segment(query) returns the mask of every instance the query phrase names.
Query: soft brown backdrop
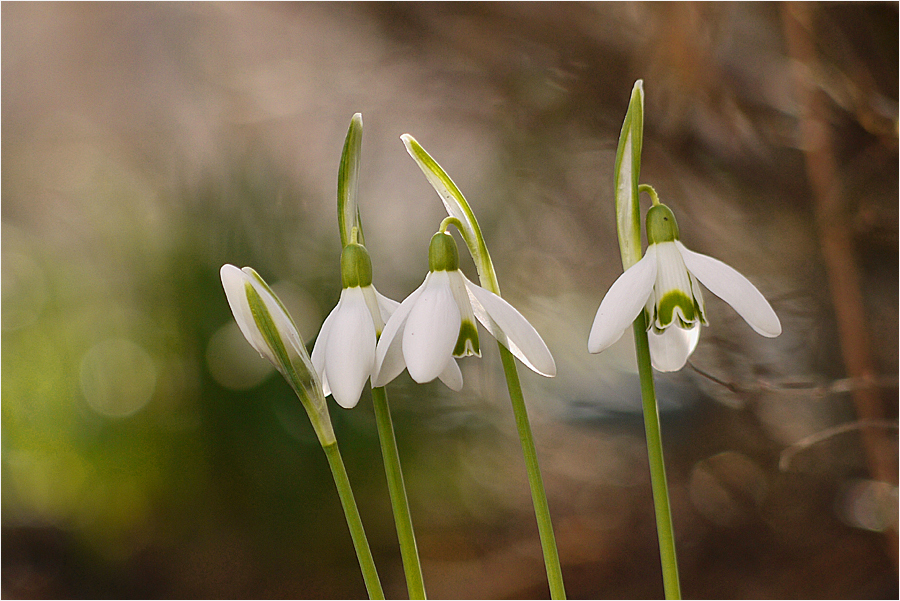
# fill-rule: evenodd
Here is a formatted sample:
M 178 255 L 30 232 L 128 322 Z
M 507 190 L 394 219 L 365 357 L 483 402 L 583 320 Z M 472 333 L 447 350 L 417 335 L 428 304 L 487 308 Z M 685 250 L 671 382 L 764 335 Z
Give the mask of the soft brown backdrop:
M 361 597 L 365 592 L 332 482 L 305 416 L 288 388 L 238 335 L 217 278 L 222 262 L 254 266 L 282 294 L 310 344 L 340 294 L 334 184 L 341 147 L 352 113 L 365 115 L 360 201 L 378 289 L 399 301 L 425 277 L 427 244 L 444 213 L 439 201 L 403 148 L 398 135 L 412 133 L 458 182 L 481 220 L 505 296 L 537 326 L 557 359 L 560 374 L 551 381 L 522 370 L 570 598 L 653 598 L 662 594 L 633 352 L 627 342 L 596 357 L 586 352 L 587 333 L 602 295 L 621 272 L 613 221 L 611 174 L 619 128 L 634 80 L 643 77 L 647 96 L 642 176 L 676 212 L 686 245 L 732 264 L 762 290 L 782 319 L 785 334 L 773 341 L 759 337 L 725 304 L 707 294 L 710 323 L 689 368 L 658 379 L 684 595 L 696 598 L 896 598 L 898 297 L 897 4 L 606 4 L 532 3 L 72 4 L 4 3 L 2 10 L 2 593 L 4 597 Z M 465 388 L 455 395 L 438 383 L 416 387 L 405 374 L 389 387 L 427 588 L 433 598 L 546 597 L 547 589 L 523 466 L 496 352 L 487 344 L 484 358 L 464 360 Z M 352 411 L 331 407 L 348 468 L 387 593 L 402 598 L 405 588 L 369 398 Z

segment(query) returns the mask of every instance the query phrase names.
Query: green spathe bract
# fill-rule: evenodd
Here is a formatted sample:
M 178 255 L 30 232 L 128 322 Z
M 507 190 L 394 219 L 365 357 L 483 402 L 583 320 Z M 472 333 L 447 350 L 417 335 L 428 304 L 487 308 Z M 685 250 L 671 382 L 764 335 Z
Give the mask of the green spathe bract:
M 643 124 L 644 92 L 642 80 L 637 80 L 634 85 L 618 143 L 614 173 L 614 188 L 616 203 L 616 213 L 617 229 L 623 268 L 627 270 L 641 259 L 640 217 L 638 187 L 641 163 Z
M 356 240 L 359 244 L 365 244 L 358 204 L 358 178 L 360 162 L 363 126 L 361 113 L 357 113 L 352 117 L 341 156 L 338 178 L 338 222 L 342 246 L 346 246 L 351 240 L 351 232 L 353 227 L 359 228 Z
M 456 218 L 461 225 L 460 231 L 473 259 L 478 273 L 481 286 L 496 294 L 500 295 L 499 286 L 490 256 L 483 238 L 478 222 L 468 203 L 462 193 L 450 177 L 443 169 L 411 135 L 403 134 L 401 138 L 409 154 L 419 166 L 427 180 L 439 195 L 449 216 Z

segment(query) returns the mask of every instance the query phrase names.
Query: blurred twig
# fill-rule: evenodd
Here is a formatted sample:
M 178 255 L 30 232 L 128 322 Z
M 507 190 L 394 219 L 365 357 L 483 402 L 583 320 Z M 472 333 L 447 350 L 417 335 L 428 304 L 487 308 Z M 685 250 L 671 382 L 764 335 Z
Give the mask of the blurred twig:
M 843 359 L 848 376 L 854 380 L 873 381 L 876 372 L 864 307 L 851 230 L 834 150 L 825 93 L 817 83 L 816 74 L 822 71 L 815 49 L 812 11 L 815 5 L 792 2 L 781 5 L 782 20 L 789 56 L 794 61 L 793 71 L 800 110 L 799 121 L 802 148 L 804 152 L 808 179 L 812 190 L 813 204 L 823 257 L 836 317 Z M 881 429 L 862 425 L 860 432 L 870 472 L 875 479 L 895 485 L 897 481 L 896 448 L 890 444 Z M 885 417 L 880 394 L 875 386 L 866 386 L 853 389 L 853 402 L 861 424 L 881 422 Z M 897 559 L 897 533 L 894 529 L 889 536 L 889 552 Z
M 826 429 L 806 437 L 788 447 L 781 453 L 779 461 L 779 470 L 786 471 L 794 457 L 800 452 L 814 445 L 840 434 L 864 428 L 897 429 L 899 425 L 895 422 L 887 421 L 868 420 L 848 423 Z
M 779 392 L 795 390 L 807 390 L 822 398 L 835 394 L 851 392 L 866 388 L 886 388 L 897 387 L 900 380 L 895 376 L 882 375 L 869 378 L 842 378 L 826 383 L 818 382 L 811 379 L 799 379 L 776 382 L 758 379 L 751 384 L 731 382 L 724 380 L 696 366 L 693 362 L 689 361 L 687 365 L 699 375 L 719 385 L 733 393 L 740 394 L 763 392 Z

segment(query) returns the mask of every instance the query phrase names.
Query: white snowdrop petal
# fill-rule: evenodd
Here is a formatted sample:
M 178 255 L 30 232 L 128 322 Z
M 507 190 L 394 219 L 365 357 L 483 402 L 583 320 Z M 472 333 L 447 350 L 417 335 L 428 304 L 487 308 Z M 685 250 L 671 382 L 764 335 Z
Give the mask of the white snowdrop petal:
M 456 360 L 451 357 L 448 362 L 446 368 L 437 376 L 441 381 L 453 391 L 460 391 L 463 385 L 463 378 L 459 367 Z
M 333 397 L 338 404 L 345 408 L 352 408 L 358 403 L 361 392 L 374 367 L 376 339 L 374 325 L 361 289 L 357 287 L 343 289 L 338 306 L 335 310 L 336 315 L 330 329 L 326 348 L 325 369 Z
M 477 331 L 476 318 L 471 297 L 467 287 L 470 283 L 461 271 L 456 270 L 448 273 L 448 277 L 451 291 L 460 315 L 461 328 L 458 335 L 463 336 L 463 330 L 466 330 L 466 340 L 463 352 L 459 354 L 460 349 L 455 347 L 453 353 L 455 357 L 470 356 L 481 356 L 480 344 Z M 457 347 L 459 342 L 458 338 Z
M 623 332 L 636 318 L 644 306 L 653 288 L 657 273 L 656 245 L 650 245 L 644 257 L 621 275 L 613 284 L 600 304 L 591 329 L 588 344 L 589 353 L 598 353 L 609 347 L 621 337 Z
M 687 268 L 707 289 L 733 307 L 736 312 L 758 333 L 767 337 L 775 337 L 781 334 L 782 329 L 779 319 L 768 302 L 754 285 L 749 280 L 727 264 L 708 256 L 688 250 L 681 242 L 675 241 Z
M 689 330 L 673 325 L 658 333 L 651 329 L 648 333 L 649 345 L 652 367 L 661 372 L 671 372 L 678 371 L 683 368 L 687 360 L 695 349 L 699 340 L 701 326 L 697 324 Z
M 402 350 L 402 336 L 409 313 L 424 289 L 425 282 L 405 299 L 396 309 L 388 320 L 376 346 L 375 364 L 372 381 L 373 386 L 380 387 L 384 386 L 398 376 L 406 366 Z
M 319 376 L 323 389 L 323 393 L 326 397 L 331 394 L 331 391 L 325 371 L 326 351 L 327 347 L 328 335 L 336 313 L 340 305 L 340 301 L 339 303 L 326 318 L 321 327 L 316 339 L 311 356 L 311 360 L 314 368 Z
M 255 350 L 270 361 L 274 361 L 274 357 L 258 330 L 247 300 L 245 287 L 249 281 L 248 276 L 240 269 L 227 263 L 220 270 L 220 275 L 226 296 L 234 317 L 243 335 Z
M 556 372 L 555 362 L 546 344 L 532 325 L 511 305 L 501 297 L 471 282 L 463 276 L 465 284 L 470 296 L 474 297 L 473 308 L 476 308 L 476 316 L 487 329 L 518 358 L 527 366 L 538 374 L 549 377 L 555 376 Z
M 376 288 L 375 294 L 383 322 L 386 324 L 392 315 L 400 305 L 400 303 L 389 298 L 379 293 Z
M 415 381 L 421 383 L 428 382 L 436 378 L 445 368 L 459 335 L 460 325 L 460 313 L 450 288 L 448 273 L 445 271 L 429 272 L 421 294 L 410 311 L 403 333 L 402 349 L 408 372 Z

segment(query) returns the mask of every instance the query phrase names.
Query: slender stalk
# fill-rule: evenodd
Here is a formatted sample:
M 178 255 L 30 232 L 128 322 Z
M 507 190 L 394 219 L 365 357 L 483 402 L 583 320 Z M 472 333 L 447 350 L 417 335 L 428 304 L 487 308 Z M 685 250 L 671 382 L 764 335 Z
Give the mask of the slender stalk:
M 345 467 L 336 442 L 322 446 L 327 458 L 331 469 L 348 525 L 370 599 L 385 600 L 383 591 L 351 488 Z
M 513 355 L 498 341 L 518 431 L 522 445 L 544 557 L 552 599 L 566 599 L 557 548 L 529 421 Z M 477 269 L 481 286 L 500 296 L 498 280 L 478 222 L 463 194 L 445 171 L 421 146 L 411 135 L 405 133 L 401 138 L 411 156 L 419 166 L 426 178 L 438 193 L 450 217 L 440 224 L 443 232 L 451 222 L 458 228 L 469 250 Z
M 538 461 L 537 454 L 514 358 L 511 352 L 503 345 L 498 343 L 499 350 L 507 382 L 516 424 L 522 447 L 543 553 L 550 591 L 552 599 L 566 599 L 558 552 L 545 491 Z
M 633 326 L 641 389 L 650 470 L 662 569 L 664 590 L 666 599 L 680 599 L 681 595 L 672 521 L 664 462 L 660 429 L 658 406 L 656 401 L 645 315 L 642 310 Z
M 387 396 L 384 387 L 373 387 L 372 396 L 388 485 L 406 578 L 409 599 L 426 599 L 423 577 L 404 482 Z

